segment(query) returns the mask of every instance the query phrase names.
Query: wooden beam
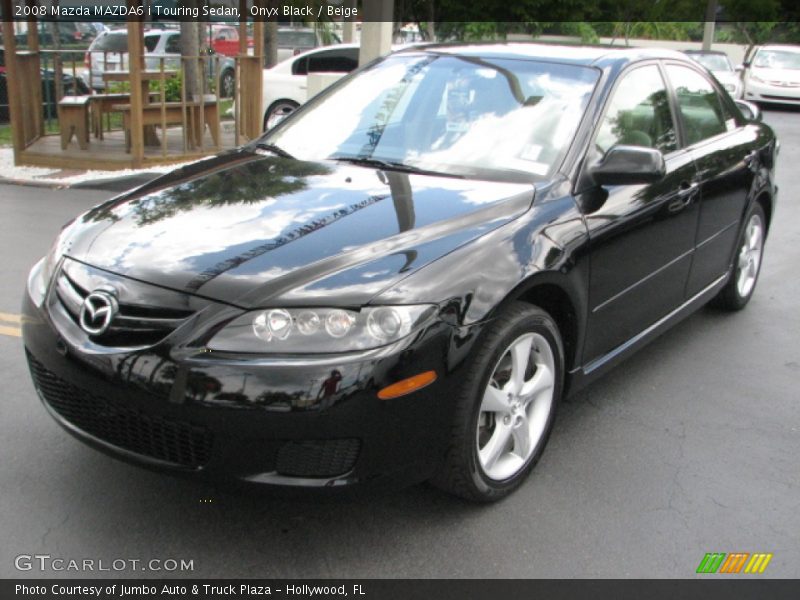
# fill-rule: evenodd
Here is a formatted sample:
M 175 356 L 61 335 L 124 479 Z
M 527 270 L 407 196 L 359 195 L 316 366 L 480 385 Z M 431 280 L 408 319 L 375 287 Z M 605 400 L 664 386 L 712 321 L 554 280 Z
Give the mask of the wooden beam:
M 37 20 L 35 16 L 31 16 L 28 20 L 28 24 L 27 39 L 29 51 L 35 53 L 34 68 L 38 81 L 33 85 L 32 90 L 33 94 L 29 101 L 34 106 L 42 107 L 41 62 L 39 39 L 38 24 Z M 44 135 L 44 127 L 43 112 L 41 108 L 33 113 L 33 126 L 39 137 Z M 30 7 L 36 6 L 36 0 L 27 0 L 27 5 Z
M 3 14 L 2 29 L 4 42 L 7 89 L 14 156 L 15 164 L 19 163 L 19 154 L 24 148 L 24 134 L 20 122 L 22 115 L 21 103 L 19 93 L 19 83 L 16 76 L 16 44 L 13 23 L 10 16 L 6 19 L 6 15 L 13 15 L 13 5 L 11 0 L 0 0 Z
M 130 16 L 127 24 L 128 40 L 129 82 L 130 87 L 131 121 L 130 133 L 131 139 L 131 155 L 133 167 L 137 168 L 142 165 L 144 154 L 143 102 L 141 71 L 144 65 L 143 48 L 143 30 L 142 23 L 134 16 Z M 138 0 L 127 0 L 129 7 L 138 5 Z

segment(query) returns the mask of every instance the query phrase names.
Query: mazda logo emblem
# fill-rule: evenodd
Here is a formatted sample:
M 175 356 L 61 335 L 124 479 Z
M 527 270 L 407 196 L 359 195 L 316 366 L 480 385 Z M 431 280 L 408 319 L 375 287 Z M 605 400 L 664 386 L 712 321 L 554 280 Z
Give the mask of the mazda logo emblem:
M 89 294 L 84 300 L 80 311 L 79 320 L 81 328 L 87 333 L 91 335 L 100 335 L 107 331 L 119 308 L 116 298 L 109 292 L 100 290 L 96 290 Z

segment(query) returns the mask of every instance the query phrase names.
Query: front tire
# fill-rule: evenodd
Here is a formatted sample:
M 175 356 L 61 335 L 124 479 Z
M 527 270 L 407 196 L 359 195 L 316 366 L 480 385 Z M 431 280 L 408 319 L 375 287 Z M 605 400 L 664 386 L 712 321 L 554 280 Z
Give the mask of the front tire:
M 762 207 L 756 201 L 748 212 L 745 221 L 745 225 L 738 240 L 736 253 L 728 281 L 713 301 L 714 305 L 725 310 L 734 311 L 740 310 L 746 306 L 754 292 L 760 271 L 766 234 L 766 220 Z
M 521 485 L 541 456 L 550 434 L 563 385 L 564 361 L 563 344 L 556 324 L 549 314 L 537 307 L 516 302 L 492 322 L 482 336 L 466 370 L 467 374 L 456 399 L 455 417 L 448 450 L 443 465 L 432 480 L 433 484 L 448 492 L 473 501 L 490 502 L 500 500 Z

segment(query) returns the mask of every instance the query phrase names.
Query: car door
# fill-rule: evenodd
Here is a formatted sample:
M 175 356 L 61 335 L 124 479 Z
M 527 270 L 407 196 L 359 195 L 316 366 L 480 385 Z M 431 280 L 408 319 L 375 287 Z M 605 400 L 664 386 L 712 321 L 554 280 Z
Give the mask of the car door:
M 700 186 L 699 203 L 699 219 L 695 240 L 695 249 L 686 291 L 688 297 L 694 296 L 727 272 L 738 233 L 739 225 L 757 169 L 757 130 L 736 119 L 726 101 L 706 75 L 686 64 L 668 63 L 665 68 L 668 79 L 674 92 L 687 149 L 696 164 Z
M 667 174 L 659 181 L 648 185 L 588 186 L 578 197 L 589 233 L 590 270 L 588 295 L 590 307 L 584 351 L 584 364 L 589 364 L 624 343 L 682 304 L 694 246 L 697 217 L 696 193 L 697 187 L 695 166 L 689 153 L 680 148 L 674 112 L 660 66 L 654 62 L 632 68 L 623 73 L 611 94 L 595 134 L 585 164 L 590 165 L 615 145 L 644 146 L 660 150 L 664 156 Z

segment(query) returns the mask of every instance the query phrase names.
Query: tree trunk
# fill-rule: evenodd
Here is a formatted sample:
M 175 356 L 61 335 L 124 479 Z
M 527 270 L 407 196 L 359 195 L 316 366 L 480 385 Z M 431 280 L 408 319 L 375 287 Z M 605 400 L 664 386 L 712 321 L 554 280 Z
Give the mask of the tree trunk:
M 181 35 L 181 53 L 182 57 L 184 82 L 186 97 L 189 102 L 194 99 L 200 94 L 200 79 L 201 75 L 200 71 L 198 58 L 200 49 L 199 46 L 199 23 L 196 21 L 181 21 L 180 25 Z M 184 1 L 184 6 L 190 4 L 194 4 L 193 0 Z
M 271 19 L 265 23 L 264 30 L 264 67 L 269 68 L 277 64 L 278 60 L 278 24 L 276 19 Z M 279 3 L 275 0 L 269 0 L 267 4 L 270 9 L 279 8 Z

